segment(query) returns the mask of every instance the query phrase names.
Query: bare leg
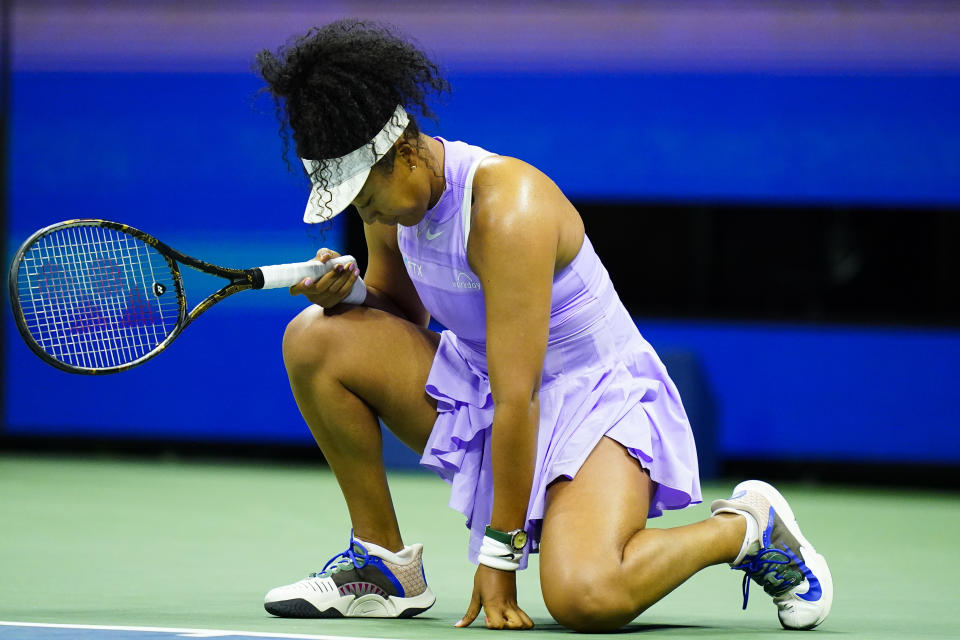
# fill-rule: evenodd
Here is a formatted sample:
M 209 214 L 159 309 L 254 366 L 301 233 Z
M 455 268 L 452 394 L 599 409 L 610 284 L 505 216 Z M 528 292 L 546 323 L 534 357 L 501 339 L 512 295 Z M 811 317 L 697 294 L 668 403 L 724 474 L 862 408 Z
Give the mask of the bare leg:
M 300 411 L 335 475 L 346 501 L 356 536 L 395 552 L 403 546 L 383 464 L 381 431 L 377 419 L 379 415 L 403 443 L 422 453 L 436 417 L 436 404 L 423 390 L 439 340 L 438 334 L 376 309 L 356 307 L 339 314 L 325 314 L 319 306 L 304 309 L 288 326 L 283 341 L 283 354 L 292 390 Z
M 698 571 L 708 566 L 733 560 L 739 551 L 745 534 L 745 521 L 741 516 L 715 517 L 698 523 L 670 529 L 646 529 L 646 516 L 655 487 L 649 476 L 620 444 L 603 437 L 573 480 L 557 482 L 549 488 L 541 542 L 541 585 L 546 604 L 552 615 L 563 625 L 579 631 L 612 631 L 627 623 Z

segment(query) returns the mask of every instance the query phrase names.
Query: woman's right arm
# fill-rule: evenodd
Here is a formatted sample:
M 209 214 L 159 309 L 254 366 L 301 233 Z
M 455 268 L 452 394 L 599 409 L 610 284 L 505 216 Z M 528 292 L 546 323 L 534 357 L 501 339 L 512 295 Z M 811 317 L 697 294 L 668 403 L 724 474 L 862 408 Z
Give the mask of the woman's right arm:
M 366 272 L 363 277 L 367 288 L 367 297 L 363 305 L 386 311 L 424 327 L 428 325 L 430 317 L 423 305 L 409 276 L 398 246 L 396 227 L 377 223 L 369 224 L 364 223 L 364 229 L 368 250 L 368 263 Z
M 364 229 L 368 250 L 368 264 L 364 279 L 367 293 L 363 305 L 385 311 L 424 327 L 428 325 L 430 317 L 423 305 L 409 277 L 398 246 L 396 227 L 379 224 L 365 224 Z M 292 295 L 303 295 L 311 302 L 334 312 L 350 291 L 359 274 L 355 266 L 344 268 L 339 266 L 314 281 L 309 278 L 289 288 Z M 314 259 L 324 262 L 338 256 L 337 252 L 327 249 L 321 249 Z

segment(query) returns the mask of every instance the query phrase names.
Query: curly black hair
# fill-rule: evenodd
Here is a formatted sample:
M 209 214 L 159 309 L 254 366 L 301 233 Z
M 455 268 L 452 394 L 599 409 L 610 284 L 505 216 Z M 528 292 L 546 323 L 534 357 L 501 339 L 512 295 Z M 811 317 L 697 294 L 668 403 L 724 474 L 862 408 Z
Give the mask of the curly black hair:
M 264 90 L 272 95 L 283 141 L 283 157 L 288 162 L 291 136 L 298 157 L 320 160 L 340 157 L 370 142 L 393 115 L 399 103 L 409 112 L 413 107 L 428 119 L 437 120 L 427 101 L 428 97 L 449 91 L 449 85 L 441 76 L 437 65 L 415 46 L 387 25 L 353 19 L 344 19 L 313 29 L 289 42 L 275 52 L 264 50 L 257 55 L 258 72 L 267 84 Z M 419 138 L 419 126 L 411 114 L 404 136 L 416 146 Z M 376 165 L 390 170 L 395 155 L 392 149 Z M 326 172 L 320 167 L 314 177 L 323 189 L 327 183 Z

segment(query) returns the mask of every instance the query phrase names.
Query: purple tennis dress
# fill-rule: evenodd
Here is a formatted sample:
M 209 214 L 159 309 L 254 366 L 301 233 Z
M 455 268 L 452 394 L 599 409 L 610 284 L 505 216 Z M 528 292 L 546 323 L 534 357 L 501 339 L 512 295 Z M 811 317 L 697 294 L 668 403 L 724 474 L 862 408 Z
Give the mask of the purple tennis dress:
M 548 340 L 540 392 L 540 414 L 536 467 L 527 513 L 527 529 L 535 552 L 538 546 L 548 484 L 560 477 L 572 478 L 604 434 L 622 444 L 649 472 L 657 487 L 648 516 L 660 516 L 663 509 L 678 509 L 701 501 L 696 451 L 690 426 L 677 390 L 652 347 L 642 338 L 586 236 L 576 258 L 554 277 Z M 470 533 L 469 558 L 476 563 L 483 536 L 492 512 L 493 484 L 490 446 L 493 409 L 486 358 L 485 302 L 479 279 L 467 263 L 466 244 L 470 226 L 472 182 L 478 164 L 491 154 L 481 148 L 438 138 L 444 145 L 446 190 L 417 227 L 398 227 L 399 246 L 409 274 L 424 306 L 445 328 L 426 385 L 426 392 L 438 401 L 438 416 L 420 462 L 452 484 L 450 506 L 465 515 Z

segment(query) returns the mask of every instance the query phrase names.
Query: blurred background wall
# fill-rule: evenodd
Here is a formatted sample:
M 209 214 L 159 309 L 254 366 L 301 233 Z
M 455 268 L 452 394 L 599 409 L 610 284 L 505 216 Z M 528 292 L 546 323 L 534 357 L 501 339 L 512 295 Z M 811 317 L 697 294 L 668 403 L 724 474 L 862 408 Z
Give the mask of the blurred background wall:
M 749 468 L 814 470 L 822 474 L 869 480 L 892 467 L 956 484 L 960 462 L 960 191 L 960 6 L 951 2 L 423 2 L 7 0 L 4 9 L 4 264 L 34 229 L 70 217 L 99 217 L 127 222 L 194 256 L 231 267 L 307 259 L 322 245 L 364 258 L 356 216 L 340 216 L 331 229 L 309 230 L 300 221 L 308 186 L 302 172 L 287 170 L 272 106 L 252 68 L 255 54 L 309 28 L 347 15 L 386 21 L 417 40 L 446 70 L 454 91 L 436 105 L 439 123 L 422 123 L 428 132 L 527 160 L 550 175 L 576 204 L 622 298 L 681 386 L 698 437 L 705 474 Z M 303 304 L 282 291 L 234 297 L 188 330 L 164 355 L 127 373 L 100 378 L 73 376 L 45 366 L 21 343 L 8 310 L 3 313 L 4 407 L 0 443 L 7 447 L 172 446 L 218 451 L 307 451 L 313 444 L 288 390 L 278 347 L 284 326 Z M 395 465 L 410 465 L 416 458 L 389 440 L 388 457 Z M 186 282 L 196 301 L 215 283 L 197 275 Z

